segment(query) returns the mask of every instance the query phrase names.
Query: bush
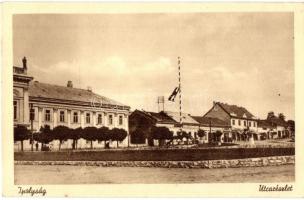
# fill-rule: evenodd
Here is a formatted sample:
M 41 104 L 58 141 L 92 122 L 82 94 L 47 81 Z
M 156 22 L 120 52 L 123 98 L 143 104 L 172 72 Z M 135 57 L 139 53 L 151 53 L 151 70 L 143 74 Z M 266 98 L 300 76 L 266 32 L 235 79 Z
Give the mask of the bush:
M 216 142 L 221 142 L 221 137 L 223 133 L 221 131 L 218 130 L 214 133 L 215 139 Z
M 165 149 L 143 150 L 98 151 L 90 151 L 60 152 L 15 152 L 14 157 L 15 160 L 43 161 L 50 160 L 67 161 L 65 160 L 76 161 L 189 161 L 212 160 L 242 159 L 245 158 L 254 158 L 270 156 L 274 156 L 295 155 L 295 148 L 269 148 L 216 148 L 194 149 Z
M 171 140 L 173 139 L 173 132 L 172 132 L 166 127 L 154 127 L 156 126 L 152 127 L 151 133 L 152 139 L 160 140 L 159 141 L 159 146 L 161 146 L 165 143 L 164 142 L 166 139 Z
M 133 144 L 145 144 L 145 137 L 144 132 L 140 129 L 136 129 L 136 130 L 130 133 L 130 142 Z
M 199 130 L 197 134 L 199 138 L 200 137 L 201 138 L 206 136 L 206 132 L 204 130 L 200 129 Z

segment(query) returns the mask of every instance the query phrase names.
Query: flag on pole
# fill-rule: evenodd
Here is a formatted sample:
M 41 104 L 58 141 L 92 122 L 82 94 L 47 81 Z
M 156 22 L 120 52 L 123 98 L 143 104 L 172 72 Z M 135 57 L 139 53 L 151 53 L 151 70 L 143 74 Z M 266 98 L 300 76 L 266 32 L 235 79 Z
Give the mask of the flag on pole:
M 169 96 L 168 100 L 174 102 L 175 98 L 177 95 L 179 91 L 179 87 L 176 87 L 173 91 L 171 95 Z

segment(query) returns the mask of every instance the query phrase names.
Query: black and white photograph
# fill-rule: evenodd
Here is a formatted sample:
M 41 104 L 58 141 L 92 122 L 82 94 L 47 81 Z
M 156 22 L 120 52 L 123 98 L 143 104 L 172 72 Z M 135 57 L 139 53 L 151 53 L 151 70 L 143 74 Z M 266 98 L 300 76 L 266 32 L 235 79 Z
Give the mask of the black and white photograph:
M 295 150 L 294 92 L 293 13 L 199 13 L 171 14 L 162 13 L 152 14 L 19 14 L 13 16 L 13 61 L 14 173 L 14 183 L 19 184 L 78 184 L 125 183 L 168 183 L 293 182 L 295 175 Z

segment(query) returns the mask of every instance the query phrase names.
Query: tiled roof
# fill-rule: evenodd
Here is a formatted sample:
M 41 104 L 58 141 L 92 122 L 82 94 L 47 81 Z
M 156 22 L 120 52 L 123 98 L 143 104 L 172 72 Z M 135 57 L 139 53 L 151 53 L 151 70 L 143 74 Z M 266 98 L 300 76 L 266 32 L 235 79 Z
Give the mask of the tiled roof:
M 61 100 L 66 100 L 73 101 L 90 103 L 93 101 L 98 103 L 99 102 L 103 102 L 101 103 L 107 105 L 122 106 L 126 106 L 118 102 L 108 98 L 97 94 L 93 92 L 88 90 L 61 86 L 34 81 L 30 83 L 29 90 L 29 96 L 31 97 L 52 99 Z
M 196 116 L 192 116 L 192 118 L 193 118 L 198 122 L 199 122 L 201 126 L 210 126 L 210 120 L 211 122 L 211 126 L 216 127 L 230 127 L 230 124 L 227 122 L 217 118 L 206 117 Z
M 164 113 L 163 111 L 156 113 L 158 112 L 150 112 L 142 110 L 138 112 L 142 112 L 155 120 L 159 123 L 170 124 L 179 124 L 179 113 L 177 112 L 165 111 Z M 182 113 L 182 124 L 187 125 L 199 125 L 199 123 L 195 120 L 188 114 Z
M 192 118 L 190 114 L 182 113 L 182 124 L 189 125 L 199 125 L 199 124 L 196 120 Z M 165 113 L 177 122 L 179 123 L 180 119 L 180 115 L 179 112 L 177 112 L 165 111 Z
M 156 112 L 140 111 L 141 112 L 142 112 L 149 116 L 155 120 L 157 121 L 155 122 L 161 123 L 165 123 L 176 124 L 177 122 L 166 114 L 167 113 L 162 112 L 156 113 Z
M 255 119 L 254 115 L 251 114 L 246 108 L 234 105 L 230 105 L 225 103 L 217 102 L 218 106 L 219 105 L 226 111 L 230 114 L 230 116 L 241 118 L 254 119 Z

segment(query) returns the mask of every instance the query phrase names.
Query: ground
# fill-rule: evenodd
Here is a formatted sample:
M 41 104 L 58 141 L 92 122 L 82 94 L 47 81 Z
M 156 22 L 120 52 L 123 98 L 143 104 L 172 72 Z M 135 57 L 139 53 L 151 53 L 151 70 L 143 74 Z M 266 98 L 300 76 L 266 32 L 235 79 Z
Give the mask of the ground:
M 263 167 L 232 168 L 210 169 L 203 169 L 167 168 L 155 168 L 123 167 L 107 167 L 85 166 L 38 165 L 15 165 L 15 176 L 14 178 L 15 184 L 81 184 L 124 183 L 215 183 L 224 182 L 228 183 L 247 182 L 251 183 L 282 182 L 290 182 L 294 181 L 295 171 L 294 165 L 271 166 Z

